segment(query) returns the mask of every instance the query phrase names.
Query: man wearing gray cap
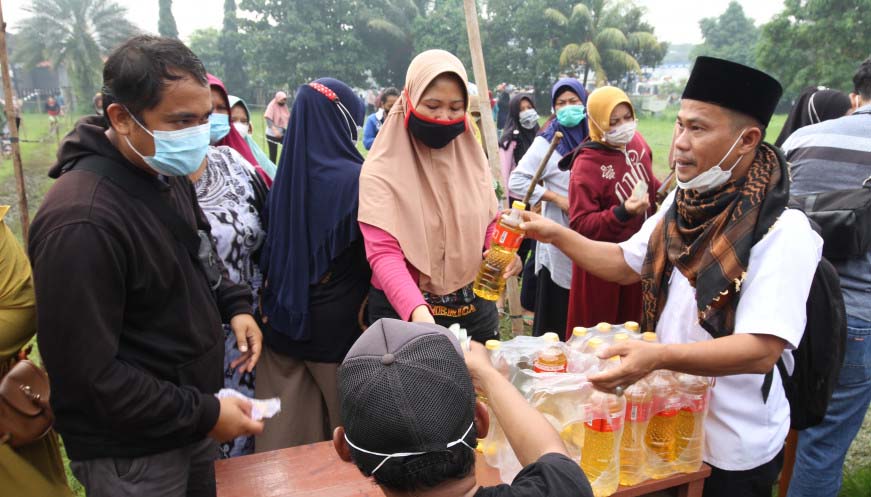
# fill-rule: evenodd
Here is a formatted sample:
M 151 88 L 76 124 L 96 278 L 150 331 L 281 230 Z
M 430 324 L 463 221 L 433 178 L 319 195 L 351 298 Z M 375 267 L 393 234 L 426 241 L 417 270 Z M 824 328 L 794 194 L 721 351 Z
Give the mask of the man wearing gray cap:
M 776 364 L 781 356 L 792 365 L 788 350 L 799 346 L 806 324 L 806 303 L 822 250 L 822 240 L 812 229 L 803 211 L 788 209 L 789 179 L 786 162 L 779 150 L 763 141 L 767 126 L 783 91 L 779 83 L 766 73 L 732 62 L 708 57 L 698 57 L 683 95 L 674 135 L 674 166 L 678 187 L 633 238 L 619 244 L 592 241 L 572 231 L 528 213 L 522 227 L 531 238 L 556 245 L 580 267 L 605 280 L 626 284 L 642 282 L 642 328 L 656 332 L 661 343 L 618 344 L 600 352 L 600 356 L 622 355 L 620 367 L 589 378 L 600 389 L 612 391 L 625 388 L 655 369 L 665 369 L 718 378 L 711 391 L 709 414 L 705 422 L 704 461 L 713 467 L 704 487 L 704 496 L 768 497 L 783 463 L 783 446 L 790 424 L 790 409 Z
M 493 367 L 483 346 L 473 341 L 465 356 L 456 338 L 445 329 L 435 324 L 414 323 L 382 318 L 371 326 L 352 347 L 339 369 L 339 383 L 342 423 L 334 432 L 333 443 L 342 460 L 355 463 L 364 475 L 373 477 L 388 497 L 411 495 L 418 497 L 456 496 L 471 497 L 511 496 L 520 497 L 592 497 L 592 491 L 577 461 L 570 459 L 559 435 L 545 418 L 527 403 L 518 391 Z M 489 407 L 494 412 L 519 460 L 524 467 L 510 486 L 480 487 L 475 476 L 475 447 L 477 438 L 486 436 L 489 425 L 488 409 L 477 401 L 473 381 L 487 398 Z

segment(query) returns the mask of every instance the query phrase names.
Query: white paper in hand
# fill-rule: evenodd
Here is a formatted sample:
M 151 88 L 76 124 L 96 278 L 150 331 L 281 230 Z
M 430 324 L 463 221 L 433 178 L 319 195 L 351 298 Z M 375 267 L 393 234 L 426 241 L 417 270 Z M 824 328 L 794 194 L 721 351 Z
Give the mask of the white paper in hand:
M 448 328 L 450 332 L 452 332 L 458 340 L 460 344 L 463 351 L 467 351 L 471 349 L 470 348 L 471 337 L 469 337 L 466 329 L 461 327 L 458 323 L 454 323 Z
M 635 199 L 640 199 L 647 195 L 648 191 L 648 186 L 647 182 L 643 180 L 639 180 L 636 184 L 633 190 L 632 197 Z
M 274 417 L 281 409 L 281 403 L 279 398 L 263 399 L 256 399 L 250 398 L 235 390 L 224 388 L 219 391 L 215 396 L 220 399 L 231 397 L 235 397 L 249 401 L 252 405 L 251 420 L 258 421 Z

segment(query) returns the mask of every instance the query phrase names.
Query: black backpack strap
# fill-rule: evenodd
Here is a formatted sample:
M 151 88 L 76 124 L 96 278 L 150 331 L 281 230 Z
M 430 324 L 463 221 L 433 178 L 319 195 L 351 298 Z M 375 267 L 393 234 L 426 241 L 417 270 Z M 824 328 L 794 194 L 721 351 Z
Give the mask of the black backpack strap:
M 107 178 L 130 195 L 139 198 L 162 222 L 185 248 L 194 260 L 199 261 L 201 241 L 199 233 L 174 211 L 166 201 L 160 197 L 159 192 L 143 178 L 137 177 L 136 173 L 123 166 L 96 155 L 91 155 L 79 159 L 71 168 L 89 171 Z
M 761 390 L 762 390 L 763 403 L 766 403 L 769 395 L 773 380 L 773 369 L 767 373 L 766 373 Z M 784 389 L 785 387 L 785 383 L 789 377 L 784 361 L 781 356 L 776 363 L 776 367 L 780 374 L 782 383 L 784 383 Z
M 610 148 L 598 142 L 587 139 L 564 156 L 558 163 L 558 168 L 563 171 L 570 171 L 577 156 L 582 150 L 587 148 L 599 150 L 606 150 Z

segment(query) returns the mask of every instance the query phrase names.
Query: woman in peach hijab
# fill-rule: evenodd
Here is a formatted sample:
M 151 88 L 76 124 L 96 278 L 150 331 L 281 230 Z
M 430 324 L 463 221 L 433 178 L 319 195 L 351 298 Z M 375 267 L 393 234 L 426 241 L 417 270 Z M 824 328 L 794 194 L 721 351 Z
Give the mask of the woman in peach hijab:
M 499 318 L 495 303 L 481 299 L 472 293 L 472 285 L 487 246 L 497 212 L 497 202 L 487 161 L 471 130 L 467 112 L 469 101 L 466 71 L 459 59 L 444 50 L 431 50 L 419 54 L 409 66 L 403 91 L 381 128 L 379 135 L 363 166 L 360 179 L 359 220 L 369 262 L 373 271 L 369 302 L 370 321 L 385 317 L 422 322 L 435 322 L 445 327 L 458 322 L 478 342 L 498 337 Z M 518 258 L 506 273 L 517 272 L 520 263 Z

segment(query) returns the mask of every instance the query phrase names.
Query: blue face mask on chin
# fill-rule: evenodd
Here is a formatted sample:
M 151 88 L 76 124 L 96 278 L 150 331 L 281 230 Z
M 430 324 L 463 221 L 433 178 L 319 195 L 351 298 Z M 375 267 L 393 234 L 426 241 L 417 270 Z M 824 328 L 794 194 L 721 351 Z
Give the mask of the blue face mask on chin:
M 125 135 L 128 146 L 150 167 L 158 173 L 168 176 L 187 176 L 198 170 L 208 151 L 210 134 L 210 123 L 173 131 L 166 131 L 158 130 L 150 131 L 135 118 L 128 110 L 134 121 L 147 133 L 153 137 L 155 150 L 154 155 L 146 157 L 139 152 Z
M 230 130 L 229 115 L 224 114 L 212 113 L 209 118 L 210 132 L 210 143 L 214 144 L 226 137 Z

